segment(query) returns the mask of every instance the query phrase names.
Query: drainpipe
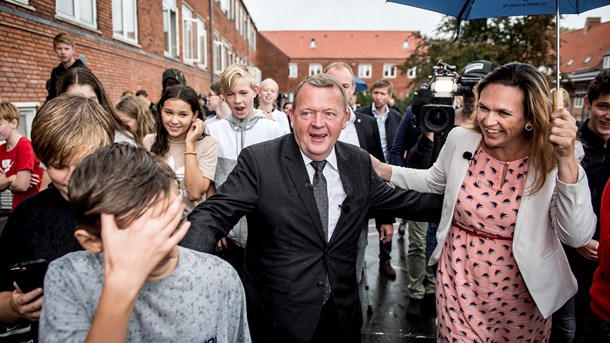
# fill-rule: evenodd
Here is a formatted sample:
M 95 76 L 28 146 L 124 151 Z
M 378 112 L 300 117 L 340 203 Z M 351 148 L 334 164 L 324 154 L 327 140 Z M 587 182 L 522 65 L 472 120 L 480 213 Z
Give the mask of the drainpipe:
M 213 43 L 214 41 L 213 37 L 214 33 L 213 24 L 213 6 L 214 0 L 209 0 L 209 9 L 210 13 L 209 20 L 209 37 L 210 57 L 210 61 L 209 66 L 210 64 L 211 83 L 210 84 L 214 83 L 215 65 L 214 51 L 215 51 Z

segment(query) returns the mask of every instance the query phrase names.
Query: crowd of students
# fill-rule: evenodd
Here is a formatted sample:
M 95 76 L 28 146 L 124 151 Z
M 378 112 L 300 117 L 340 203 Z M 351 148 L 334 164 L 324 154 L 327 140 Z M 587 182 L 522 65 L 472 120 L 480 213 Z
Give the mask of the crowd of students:
M 208 241 L 193 241 L 201 232 L 187 236 L 191 223 L 184 220 L 193 209 L 203 219 L 201 204 L 222 190 L 231 175 L 227 190 L 239 192 L 233 173 L 248 178 L 247 157 L 239 158 L 244 149 L 263 142 L 284 142 L 297 122 L 323 120 L 334 129 L 347 126 L 328 107 L 321 116 L 300 104 L 286 103 L 281 112 L 277 107 L 278 83 L 267 78 L 258 85 L 252 68 L 242 64 L 230 65 L 204 96 L 190 87 L 181 71 L 169 68 L 162 75 L 163 92 L 156 105 L 149 102 L 144 91 L 125 95 L 113 105 L 96 75 L 70 54 L 75 42 L 62 33 L 53 42 L 61 65 L 53 70 L 48 98 L 32 122 L 31 141 L 19 134 L 19 112 L 13 104 L 0 102 L 0 162 L 0 188 L 14 193 L 13 208 L 0 239 L 0 340 L 55 342 L 162 341 L 245 342 L 266 337 L 260 330 L 269 318 L 255 317 L 246 303 L 264 304 L 271 299 L 250 299 L 242 283 L 248 283 L 243 261 L 247 258 L 248 222 L 244 216 L 234 227 L 215 230 L 213 235 L 230 233 L 214 242 L 214 256 L 178 246 L 185 236 L 190 247 L 207 245 Z M 478 85 L 475 115 L 463 127 L 453 130 L 435 165 L 420 171 L 389 166 L 373 158 L 373 165 L 381 178 L 400 187 L 430 193 L 445 193 L 437 247 L 430 261 L 440 262 L 435 285 L 439 340 L 501 338 L 561 341 L 606 340 L 610 338 L 610 288 L 609 242 L 610 185 L 601 193 L 610 176 L 607 141 L 610 136 L 610 72 L 600 72 L 584 101 L 592 115 L 579 129 L 567 110 L 551 112 L 548 83 L 533 67 L 523 64 L 510 64 L 493 71 Z M 328 294 L 339 296 L 330 286 L 345 281 L 329 279 L 327 270 L 326 279 L 316 284 L 325 297 L 316 314 L 337 321 L 332 325 L 308 324 L 309 333 L 298 341 L 325 341 L 324 335 L 346 321 L 344 313 L 329 314 Z M 21 289 L 9 267 L 21 263 L 43 260 L 49 264 L 44 283 L 32 289 Z M 237 212 L 251 213 L 262 194 L 247 194 L 237 199 L 222 198 L 212 205 L 223 209 L 243 205 L 248 208 L 210 216 L 221 222 L 221 215 L 235 218 Z M 345 112 L 352 83 L 313 77 L 304 81 L 305 90 L 338 87 L 343 96 Z M 316 152 L 326 134 L 303 131 L 294 134 L 304 158 Z M 381 132 L 384 159 L 389 162 L 394 132 Z M 387 98 L 381 105 L 373 104 L 370 113 L 384 128 Z M 348 324 L 344 334 L 326 336 L 359 341 Z M 295 337 L 291 328 L 280 328 L 269 337 Z M 356 268 L 356 240 L 347 255 Z M 254 212 L 257 222 L 268 220 L 269 212 Z M 440 216 L 441 200 L 428 202 L 439 208 L 428 216 Z M 264 192 L 250 180 L 248 192 Z M 549 321 L 554 312 L 566 321 Z M 280 192 L 281 184 L 272 184 L 269 191 Z M 462 157 L 463 149 L 473 152 L 473 158 Z M 321 95 L 314 99 L 322 103 L 330 100 Z M 294 224 L 280 224 L 276 233 Z M 272 312 L 286 306 L 272 303 Z M 494 220 L 493 232 L 484 226 Z M 457 170 L 464 178 L 452 179 Z

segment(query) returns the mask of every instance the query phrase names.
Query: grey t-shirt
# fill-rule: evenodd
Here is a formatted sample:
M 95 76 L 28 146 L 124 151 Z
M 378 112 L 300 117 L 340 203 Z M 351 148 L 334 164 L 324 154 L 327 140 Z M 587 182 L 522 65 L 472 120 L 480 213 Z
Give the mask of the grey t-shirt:
M 241 283 L 236 272 L 229 264 L 214 256 L 180 247 L 179 263 L 170 276 L 158 281 L 145 283 L 140 292 L 131 317 L 126 342 L 251 342 L 247 320 L 245 294 Z M 68 254 L 52 262 L 45 277 L 44 288 L 44 300 L 40 322 L 39 336 L 40 342 L 84 342 L 93 320 L 102 290 L 104 270 L 103 254 L 94 255 L 81 251 Z

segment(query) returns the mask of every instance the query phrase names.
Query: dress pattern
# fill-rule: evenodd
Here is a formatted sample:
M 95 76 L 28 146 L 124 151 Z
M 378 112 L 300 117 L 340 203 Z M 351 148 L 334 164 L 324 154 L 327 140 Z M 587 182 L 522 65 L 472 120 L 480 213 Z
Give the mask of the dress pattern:
M 507 162 L 495 160 L 480 146 L 470 164 L 458 195 L 451 228 L 445 241 L 439 264 L 436 288 L 438 316 L 438 326 L 437 333 L 439 342 L 547 342 L 550 332 L 551 320 L 545 320 L 536 306 L 522 278 L 512 252 L 512 239 L 528 168 L 528 158 Z

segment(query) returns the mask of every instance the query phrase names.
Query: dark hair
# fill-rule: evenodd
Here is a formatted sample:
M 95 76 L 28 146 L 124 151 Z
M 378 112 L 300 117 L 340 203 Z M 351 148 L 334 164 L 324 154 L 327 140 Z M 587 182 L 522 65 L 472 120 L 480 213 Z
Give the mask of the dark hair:
M 221 85 L 219 81 L 215 81 L 217 82 L 213 82 L 210 86 L 210 89 L 215 93 L 218 95 L 222 95 L 222 90 Z
M 129 127 L 117 116 L 112 103 L 106 93 L 102 84 L 99 80 L 89 69 L 81 67 L 75 67 L 69 69 L 62 75 L 57 84 L 57 96 L 66 93 L 69 87 L 76 84 L 79 85 L 90 85 L 97 97 L 98 101 L 106 111 L 110 114 L 111 118 L 114 123 L 116 131 L 120 131 L 129 137 L 132 137 Z
M 200 107 L 198 101 L 198 96 L 194 89 L 188 86 L 182 85 L 176 85 L 165 90 L 162 95 L 157 104 L 156 131 L 155 139 L 151 147 L 151 152 L 162 157 L 169 151 L 169 144 L 168 133 L 163 124 L 162 115 L 163 117 L 162 108 L 167 100 L 176 99 L 181 100 L 187 103 L 196 117 L 201 118 Z
M 70 203 L 72 207 L 78 229 L 83 229 L 96 236 L 101 237 L 100 214 L 105 213 L 116 215 L 118 228 L 123 228 L 127 226 L 134 220 L 143 214 L 147 209 L 161 201 L 167 200 L 170 193 L 177 187 L 174 171 L 160 158 L 143 149 L 124 143 L 116 143 L 99 149 L 81 161 L 71 176 L 69 184 Z
M 136 91 L 135 95 L 138 96 L 148 97 L 148 94 L 146 90 L 143 89 L 139 89 L 141 90 Z
M 610 70 L 604 70 L 599 73 L 591 83 L 587 96 L 589 103 L 592 104 L 594 100 L 596 100 L 603 93 L 610 94 Z

